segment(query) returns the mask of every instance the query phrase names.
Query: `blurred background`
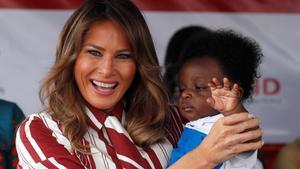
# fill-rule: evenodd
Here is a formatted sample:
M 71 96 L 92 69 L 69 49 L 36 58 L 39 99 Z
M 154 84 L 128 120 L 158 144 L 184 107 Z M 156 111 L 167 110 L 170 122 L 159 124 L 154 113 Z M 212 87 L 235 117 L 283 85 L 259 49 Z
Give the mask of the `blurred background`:
M 215 0 L 133 0 L 143 12 L 152 33 L 160 63 L 163 64 L 167 44 L 171 37 L 178 29 L 191 25 L 198 25 L 207 27 L 211 29 L 228 28 L 233 29 L 255 39 L 261 46 L 265 56 L 261 67 L 262 77 L 257 81 L 255 95 L 252 103 L 246 105 L 249 111 L 260 117 L 265 132 L 264 140 L 267 144 L 263 148 L 267 163 L 272 160 L 278 150 L 285 144 L 300 136 L 300 63 L 300 0 L 286 0 L 282 1 L 272 0 L 241 0 L 237 1 Z M 84 0 L 53 0 L 49 1 L 37 0 L 0 0 L 0 98 L 16 102 L 27 115 L 39 111 L 41 106 L 38 96 L 40 81 L 54 62 L 56 41 L 64 23 L 71 13 Z

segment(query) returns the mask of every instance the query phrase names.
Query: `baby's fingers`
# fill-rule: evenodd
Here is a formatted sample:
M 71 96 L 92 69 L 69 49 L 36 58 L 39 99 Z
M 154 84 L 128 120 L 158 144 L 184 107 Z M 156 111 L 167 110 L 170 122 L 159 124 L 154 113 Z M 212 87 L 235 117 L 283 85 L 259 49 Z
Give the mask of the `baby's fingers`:
M 232 92 L 234 92 L 237 96 L 241 97 L 242 96 L 242 92 L 240 86 L 239 85 L 235 83 L 232 88 Z
M 215 88 L 221 89 L 223 86 L 221 82 L 216 78 L 214 78 L 216 77 L 212 78 L 212 83 L 215 83 L 213 84 L 217 87 Z
M 208 84 L 208 85 L 212 91 L 217 89 L 217 85 L 216 84 L 213 80 L 213 78 Z
M 226 90 L 230 90 L 232 85 L 228 78 L 224 77 L 226 78 L 223 78 L 223 83 L 225 91 Z

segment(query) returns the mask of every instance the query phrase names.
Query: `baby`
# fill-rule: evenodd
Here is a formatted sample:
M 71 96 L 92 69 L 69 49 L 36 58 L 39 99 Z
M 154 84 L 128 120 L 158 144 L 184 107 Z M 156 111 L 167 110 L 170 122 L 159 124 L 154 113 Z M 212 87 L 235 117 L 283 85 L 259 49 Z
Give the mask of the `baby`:
M 242 103 L 245 100 L 250 97 L 253 89 L 253 85 L 257 76 L 257 68 L 260 62 L 262 55 L 259 47 L 253 40 L 231 31 L 220 30 L 215 32 L 209 33 L 205 36 L 194 37 L 188 44 L 185 50 L 179 72 L 179 78 L 180 96 L 178 102 L 178 107 L 181 114 L 185 119 L 189 121 L 185 126 L 183 133 L 178 143 L 178 147 L 173 150 L 170 161 L 170 165 L 177 161 L 180 157 L 197 147 L 208 133 L 215 122 L 223 116 L 246 111 Z M 214 168 L 220 168 L 249 169 L 256 168 L 257 158 L 257 151 L 239 154 Z

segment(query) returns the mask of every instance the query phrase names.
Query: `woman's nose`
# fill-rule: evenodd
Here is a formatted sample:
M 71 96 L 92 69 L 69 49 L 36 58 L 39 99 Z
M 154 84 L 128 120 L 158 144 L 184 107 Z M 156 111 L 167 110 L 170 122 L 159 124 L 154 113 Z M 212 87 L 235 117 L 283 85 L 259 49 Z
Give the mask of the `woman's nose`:
M 112 74 L 114 69 L 113 64 L 113 59 L 109 57 L 104 58 L 106 57 L 104 57 L 100 63 L 98 65 L 99 69 L 98 67 L 98 72 L 102 74 L 103 75 L 105 76 L 103 77 L 108 77 Z

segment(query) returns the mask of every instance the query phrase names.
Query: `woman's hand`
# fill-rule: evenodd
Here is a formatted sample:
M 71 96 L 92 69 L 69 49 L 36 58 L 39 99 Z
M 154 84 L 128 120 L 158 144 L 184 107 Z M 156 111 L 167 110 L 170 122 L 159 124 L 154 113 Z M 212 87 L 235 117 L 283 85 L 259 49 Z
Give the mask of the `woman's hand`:
M 219 119 L 214 125 L 210 132 L 200 145 L 197 148 L 190 152 L 180 159 L 172 166 L 170 168 L 174 168 L 205 169 L 210 169 L 239 153 L 243 152 L 248 151 L 256 150 L 262 147 L 263 143 L 262 139 L 254 140 L 262 137 L 263 132 L 259 125 L 259 119 L 248 113 L 244 112 L 244 113 L 233 114 L 229 116 Z
M 205 156 L 207 161 L 213 165 L 217 165 L 217 164 L 229 159 L 235 155 L 247 151 L 256 150 L 262 147 L 263 143 L 262 139 L 256 139 L 262 137 L 263 132 L 259 125 L 259 119 L 250 114 L 245 112 L 246 113 L 241 113 L 235 114 L 219 119 L 214 125 L 211 131 L 198 148 L 200 150 L 205 152 Z

